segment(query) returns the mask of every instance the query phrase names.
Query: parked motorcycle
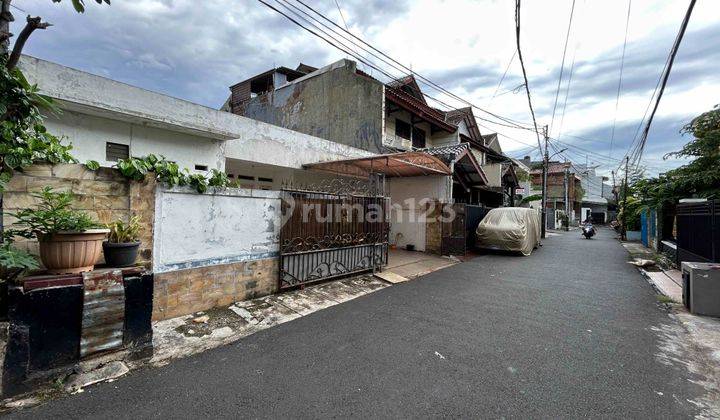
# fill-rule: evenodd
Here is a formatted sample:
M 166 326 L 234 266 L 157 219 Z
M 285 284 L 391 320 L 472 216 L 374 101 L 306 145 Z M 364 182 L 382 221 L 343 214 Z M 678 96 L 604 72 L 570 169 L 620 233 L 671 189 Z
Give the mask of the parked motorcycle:
M 583 225 L 582 230 L 582 234 L 586 239 L 590 239 L 594 236 L 596 232 L 592 224 L 588 223 L 587 223 Z

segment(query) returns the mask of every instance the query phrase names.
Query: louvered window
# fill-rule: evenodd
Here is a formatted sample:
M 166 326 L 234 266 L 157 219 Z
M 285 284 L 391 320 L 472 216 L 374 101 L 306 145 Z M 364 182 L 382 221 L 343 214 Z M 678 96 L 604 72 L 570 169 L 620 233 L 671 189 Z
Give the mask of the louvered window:
M 129 147 L 128 145 L 109 142 L 106 142 L 106 161 L 117 161 L 121 159 L 127 159 L 129 156 Z

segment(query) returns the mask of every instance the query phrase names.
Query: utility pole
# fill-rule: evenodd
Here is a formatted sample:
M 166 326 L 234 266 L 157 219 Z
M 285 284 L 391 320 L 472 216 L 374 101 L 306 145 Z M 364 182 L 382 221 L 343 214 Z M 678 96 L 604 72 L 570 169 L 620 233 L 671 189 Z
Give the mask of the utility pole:
M 612 191 L 611 191 L 614 197 L 615 201 L 615 205 L 617 206 L 619 205 L 619 201 L 617 188 L 615 176 L 615 170 L 611 171 L 612 177 L 612 187 L 613 185 Z
M 547 184 L 549 157 L 548 143 L 549 139 L 548 134 L 548 127 L 546 124 L 543 128 L 545 146 L 545 150 L 543 162 L 542 195 L 542 216 L 541 237 L 544 238 L 546 237 L 547 212 Z
M 627 240 L 627 228 L 626 226 L 627 218 L 626 205 L 627 207 L 628 182 L 629 160 L 629 156 L 626 156 L 625 174 L 624 176 L 623 195 L 622 215 L 621 226 L 621 240 Z
M 564 199 L 565 215 L 567 218 L 567 223 L 564 228 L 567 232 L 569 229 L 569 224 L 570 220 L 569 215 L 569 180 L 568 182 L 569 174 L 569 169 L 566 161 L 564 173 Z

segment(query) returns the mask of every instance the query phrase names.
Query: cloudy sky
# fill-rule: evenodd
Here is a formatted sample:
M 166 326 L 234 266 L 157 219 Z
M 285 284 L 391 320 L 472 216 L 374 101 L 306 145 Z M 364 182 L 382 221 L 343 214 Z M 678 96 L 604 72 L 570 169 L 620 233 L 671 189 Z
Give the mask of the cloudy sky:
M 42 16 L 56 26 L 35 33 L 24 50 L 27 54 L 216 108 L 222 105 L 228 94 L 228 86 L 274 66 L 295 67 L 300 61 L 318 67 L 347 56 L 255 0 L 112 0 L 112 6 L 100 6 L 89 0 L 85 15 L 75 13 L 68 0 L 56 5 L 48 0 L 15 0 L 15 14 L 21 19 L 24 12 Z M 687 0 L 632 0 L 621 94 L 616 114 L 616 97 L 628 2 L 624 0 L 576 0 L 563 77 L 556 112 L 552 117 L 572 0 L 524 0 L 522 12 L 522 47 L 538 123 L 551 126 L 551 137 L 570 145 L 564 155 L 578 162 L 599 165 L 602 172 L 614 168 L 627 151 L 651 97 L 687 7 Z M 340 25 L 345 21 L 351 31 L 403 64 L 477 106 L 526 124 L 531 120 L 522 84 L 521 69 L 515 53 L 514 1 L 508 0 L 337 0 L 342 17 L 334 0 L 303 0 Z M 648 140 L 643 164 L 654 173 L 682 164 L 679 160 L 662 160 L 663 154 L 678 149 L 689 139 L 678 132 L 692 117 L 720 103 L 720 1 L 699 0 L 696 6 Z M 535 133 L 481 121 L 483 134 L 497 131 L 505 151 L 512 156 L 537 153 Z M 465 105 L 422 84 L 425 92 L 456 108 Z M 397 78 L 402 73 L 379 63 L 385 71 Z M 386 76 L 360 65 L 381 80 Z M 574 59 L 573 76 L 568 90 L 568 76 Z M 265 0 L 283 11 L 277 0 Z M 502 85 L 498 86 L 505 69 L 509 68 Z M 610 140 L 614 120 L 615 136 Z

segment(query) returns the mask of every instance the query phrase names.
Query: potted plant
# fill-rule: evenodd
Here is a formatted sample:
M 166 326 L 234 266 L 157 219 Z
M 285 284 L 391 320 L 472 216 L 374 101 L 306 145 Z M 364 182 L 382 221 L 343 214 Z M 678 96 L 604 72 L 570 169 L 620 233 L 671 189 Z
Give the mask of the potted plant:
M 125 267 L 134 265 L 137 258 L 140 243 L 139 236 L 141 229 L 138 216 L 134 216 L 126 223 L 119 219 L 107 225 L 110 231 L 108 240 L 102 243 L 106 263 L 110 266 L 115 267 Z
M 36 237 L 39 243 L 40 260 L 50 274 L 73 274 L 92 270 L 101 253 L 102 243 L 109 230 L 98 228 L 100 225 L 96 222 L 85 212 L 70 208 L 75 196 L 69 192 L 54 192 L 51 187 L 46 187 L 40 192 L 31 195 L 40 201 L 37 209 L 25 209 L 11 215 L 17 219 L 11 231 L 14 235 L 29 238 Z

